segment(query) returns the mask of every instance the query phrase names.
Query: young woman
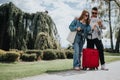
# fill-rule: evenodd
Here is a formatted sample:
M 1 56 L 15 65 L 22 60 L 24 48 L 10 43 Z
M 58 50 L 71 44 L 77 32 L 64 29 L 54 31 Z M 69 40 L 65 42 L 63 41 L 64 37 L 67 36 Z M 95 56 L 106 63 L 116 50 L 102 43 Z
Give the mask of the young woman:
M 73 68 L 76 70 L 80 70 L 81 68 L 81 52 L 83 48 L 83 45 L 85 41 L 85 37 L 86 39 L 89 32 L 90 30 L 91 32 L 91 28 L 89 24 L 89 12 L 85 10 L 84 9 L 81 15 L 78 19 L 74 19 L 71 23 L 69 27 L 70 30 L 73 31 L 77 31 L 76 36 L 74 40 L 73 47 L 74 47 L 73 62 Z

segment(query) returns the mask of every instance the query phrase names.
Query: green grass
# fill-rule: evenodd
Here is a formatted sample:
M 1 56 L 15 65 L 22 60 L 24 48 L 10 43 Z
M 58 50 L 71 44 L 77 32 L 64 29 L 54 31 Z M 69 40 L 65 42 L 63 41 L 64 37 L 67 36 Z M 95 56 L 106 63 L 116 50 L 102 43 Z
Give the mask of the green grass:
M 69 59 L 65 59 L 63 60 L 58 60 L 46 61 L 32 62 L 18 62 L 10 64 L 6 63 L 0 63 L 0 80 L 12 80 L 16 78 L 20 78 L 30 76 L 38 75 L 42 73 L 54 71 L 58 71 L 72 69 L 72 59 L 70 60 L 71 59 L 67 60 Z
M 61 60 L 58 60 L 46 61 L 30 62 L 21 62 L 9 63 L 11 64 L 7 63 L 0 63 L 0 80 L 12 80 L 17 78 L 21 78 L 24 77 L 37 75 L 48 72 L 61 71 L 68 70 L 72 69 L 72 65 L 73 61 L 72 59 L 65 59 Z M 120 60 L 120 56 L 110 56 L 112 55 L 108 56 L 109 55 L 105 56 L 105 58 L 106 62 L 110 62 L 118 60 Z
M 120 56 L 120 53 L 113 53 L 105 52 L 105 55 L 110 56 Z
M 105 56 L 105 60 L 107 63 L 120 60 L 120 56 Z
M 110 62 L 117 61 L 115 60 L 120 60 L 120 53 L 111 53 L 105 52 L 105 61 L 109 63 Z

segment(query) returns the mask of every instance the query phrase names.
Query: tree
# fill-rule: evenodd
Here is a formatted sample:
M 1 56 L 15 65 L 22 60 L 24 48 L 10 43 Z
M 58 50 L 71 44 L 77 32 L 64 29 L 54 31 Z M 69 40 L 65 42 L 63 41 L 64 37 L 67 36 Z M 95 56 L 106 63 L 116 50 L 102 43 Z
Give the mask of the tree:
M 110 32 L 110 36 L 111 46 L 112 51 L 113 49 L 113 38 L 112 33 L 111 20 L 111 1 L 110 0 L 108 1 L 109 7 L 109 22 Z
M 118 8 L 117 9 L 119 12 L 118 16 L 117 17 L 116 24 L 115 31 L 114 31 L 116 35 L 115 34 L 116 38 L 115 53 L 116 51 L 118 53 L 119 52 L 120 44 L 120 22 L 119 24 L 120 21 L 120 1 L 116 0 L 114 0 Z
M 31 13 L 26 13 L 21 10 L 15 6 L 12 2 L 8 3 L 7 3 L 0 6 L 0 38 L 0 48 L 6 50 L 8 50 L 12 48 L 21 50 L 30 49 L 56 49 L 60 48 L 59 41 L 59 35 L 56 26 L 53 21 L 51 17 L 45 12 L 40 12 L 29 14 Z

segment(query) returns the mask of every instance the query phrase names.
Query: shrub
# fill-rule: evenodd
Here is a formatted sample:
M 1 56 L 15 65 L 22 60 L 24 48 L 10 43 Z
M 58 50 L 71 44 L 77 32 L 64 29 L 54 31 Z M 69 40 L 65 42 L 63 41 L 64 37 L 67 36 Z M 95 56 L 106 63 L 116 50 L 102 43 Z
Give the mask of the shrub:
M 0 61 L 3 61 L 3 56 L 6 52 L 4 50 L 0 49 Z
M 28 51 L 24 51 L 28 54 L 36 54 L 36 60 L 41 60 L 42 55 L 42 51 L 40 50 L 26 50 Z
M 23 54 L 21 57 L 22 61 L 28 61 L 29 55 L 30 54 Z
M 5 51 L 0 49 L 0 55 L 7 53 Z
M 18 60 L 20 56 L 20 54 L 16 52 L 6 52 L 6 54 L 1 55 L 1 61 L 4 62 L 11 62 L 18 61 Z
M 4 61 L 3 60 L 3 56 L 6 54 L 0 54 L 0 62 Z
M 104 51 L 107 52 L 112 53 L 116 53 L 116 51 L 110 48 L 105 48 Z
M 42 56 L 42 51 L 38 51 L 40 52 L 36 52 L 36 60 L 41 60 Z
M 34 53 L 40 52 L 40 50 L 26 50 L 25 53 L 29 54 Z
M 58 59 L 66 59 L 66 56 L 64 51 L 55 51 L 56 54 Z
M 72 59 L 73 57 L 73 51 L 68 50 L 66 50 L 65 55 L 66 53 L 66 57 L 69 59 Z
M 36 54 L 30 54 L 29 57 L 29 61 L 35 61 L 36 59 Z
M 23 54 L 21 57 L 22 61 L 35 61 L 36 59 L 36 54 Z
M 52 50 L 54 49 L 50 49 L 48 50 L 44 50 L 43 53 L 43 60 L 53 60 L 57 58 L 57 57 L 54 51 Z

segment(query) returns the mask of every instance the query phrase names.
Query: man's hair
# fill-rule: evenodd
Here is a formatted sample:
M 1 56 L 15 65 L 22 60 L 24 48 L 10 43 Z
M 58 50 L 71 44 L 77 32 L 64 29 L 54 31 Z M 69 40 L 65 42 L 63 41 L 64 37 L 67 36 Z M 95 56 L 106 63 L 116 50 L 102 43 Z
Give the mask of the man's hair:
M 98 11 L 98 8 L 97 7 L 93 7 L 92 10 Z

